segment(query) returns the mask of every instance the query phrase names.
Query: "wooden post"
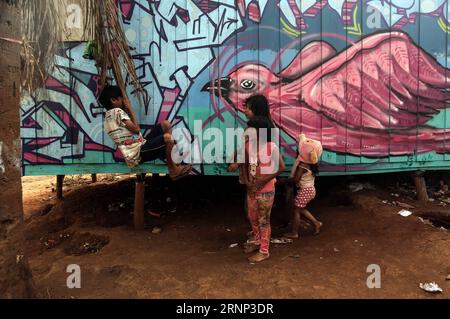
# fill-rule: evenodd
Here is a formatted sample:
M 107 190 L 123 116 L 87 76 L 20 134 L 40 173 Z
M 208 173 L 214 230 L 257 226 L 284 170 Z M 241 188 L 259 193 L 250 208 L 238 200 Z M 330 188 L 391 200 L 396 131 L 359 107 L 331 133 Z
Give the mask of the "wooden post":
M 417 197 L 418 200 L 422 202 L 427 202 L 430 200 L 429 199 L 426 187 L 426 183 L 424 177 L 423 178 L 424 172 L 422 171 L 417 171 L 415 174 L 414 178 L 415 182 Z
M 57 193 L 57 199 L 59 200 L 63 199 L 63 184 L 65 176 L 66 175 L 57 175 L 57 183 L 56 187 Z
M 91 174 L 92 183 L 97 183 L 97 174 Z
M 144 215 L 144 208 L 145 186 L 145 174 L 138 174 L 137 177 L 135 192 L 135 196 L 134 217 L 134 224 L 135 230 L 143 230 L 145 226 Z

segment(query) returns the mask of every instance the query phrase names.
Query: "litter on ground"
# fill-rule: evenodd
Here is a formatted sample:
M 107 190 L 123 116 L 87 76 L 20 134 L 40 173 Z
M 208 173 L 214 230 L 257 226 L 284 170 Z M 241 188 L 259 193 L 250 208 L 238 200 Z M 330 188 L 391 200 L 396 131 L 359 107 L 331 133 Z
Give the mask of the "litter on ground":
M 271 243 L 274 244 L 289 244 L 293 243 L 293 240 L 288 238 L 278 238 L 280 239 L 275 238 L 273 239 L 271 239 Z
M 412 212 L 407 210 L 404 210 L 404 209 L 400 211 L 399 210 L 398 214 L 404 217 L 408 217 L 408 216 L 412 215 Z
M 370 190 L 374 190 L 375 188 L 372 184 L 368 183 L 353 183 L 348 186 L 348 187 L 351 192 L 357 192 L 365 189 Z
M 162 231 L 163 230 L 159 227 L 154 227 L 152 231 L 153 234 L 160 234 Z
M 434 226 L 430 221 L 421 217 L 419 217 L 419 220 L 423 223 L 430 226 Z
M 425 291 L 432 293 L 442 293 L 443 291 L 438 285 L 437 283 L 433 282 L 429 283 L 424 283 L 426 284 L 420 283 L 419 286 L 420 288 Z

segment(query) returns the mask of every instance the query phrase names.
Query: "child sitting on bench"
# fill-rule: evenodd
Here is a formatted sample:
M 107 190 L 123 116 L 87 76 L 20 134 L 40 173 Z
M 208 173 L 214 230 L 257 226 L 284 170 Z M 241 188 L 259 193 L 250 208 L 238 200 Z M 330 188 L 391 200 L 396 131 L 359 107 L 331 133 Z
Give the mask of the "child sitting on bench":
M 172 128 L 169 122 L 165 121 L 155 126 L 145 138 L 142 137 L 141 130 L 131 106 L 129 100 L 123 96 L 121 89 L 117 86 L 106 86 L 100 94 L 99 100 L 100 104 L 107 110 L 104 124 L 105 130 L 115 143 L 122 154 L 128 166 L 133 167 L 145 162 L 153 161 L 157 159 L 166 160 L 169 171 L 169 177 L 173 180 L 177 180 L 191 173 L 192 165 L 176 165 L 172 157 L 172 151 L 175 145 L 175 142 L 172 135 Z

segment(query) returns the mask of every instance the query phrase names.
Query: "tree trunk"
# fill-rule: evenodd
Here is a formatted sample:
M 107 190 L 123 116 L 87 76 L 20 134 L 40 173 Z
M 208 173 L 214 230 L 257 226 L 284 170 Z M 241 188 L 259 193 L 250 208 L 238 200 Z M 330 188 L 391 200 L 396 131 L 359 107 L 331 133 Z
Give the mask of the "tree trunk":
M 21 148 L 19 111 L 20 95 L 20 56 L 21 46 L 20 42 L 21 36 L 20 6 L 18 0 L 0 0 L 0 298 L 32 298 L 36 296 L 25 250 L 25 242 L 23 234 L 23 218 L 21 172 Z

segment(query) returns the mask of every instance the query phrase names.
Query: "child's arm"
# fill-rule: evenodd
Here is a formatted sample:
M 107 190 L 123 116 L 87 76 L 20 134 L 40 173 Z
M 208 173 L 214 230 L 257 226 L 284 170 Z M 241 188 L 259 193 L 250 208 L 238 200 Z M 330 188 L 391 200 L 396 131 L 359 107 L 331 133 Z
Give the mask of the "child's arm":
M 304 173 L 306 173 L 306 170 L 303 168 L 299 166 L 298 166 L 295 172 L 295 173 L 294 177 L 292 177 L 281 179 L 278 182 L 279 185 L 287 185 L 298 184 Z
M 241 168 L 242 164 L 236 163 L 232 163 L 234 164 L 229 164 L 228 168 L 228 172 L 235 172 L 239 169 Z
M 248 165 L 246 164 L 240 164 L 239 171 L 240 171 L 240 175 L 242 184 L 247 186 L 249 185 L 248 172 Z
M 306 171 L 305 169 L 299 166 L 300 167 L 297 167 L 296 173 L 294 178 L 293 179 L 294 183 L 298 183 L 302 177 L 302 176 Z
M 284 161 L 280 152 L 278 148 L 277 148 L 273 150 L 272 154 L 272 158 L 277 160 L 278 162 L 278 169 L 275 173 L 259 177 L 250 185 L 249 186 L 251 191 L 256 191 L 260 189 L 270 181 L 278 176 L 283 173 L 286 167 Z
M 231 158 L 232 163 L 228 165 L 228 172 L 234 172 L 238 170 L 240 168 L 241 164 L 237 163 L 237 152 L 236 150 L 233 154 L 232 160 Z
M 245 146 L 247 142 L 247 138 L 244 138 L 243 146 L 239 149 L 234 151 L 232 159 L 233 163 L 228 166 L 228 172 L 234 172 L 242 168 L 243 164 L 244 163 L 238 163 L 238 153 L 244 151 L 244 157 L 246 157 L 245 152 Z
M 299 167 L 297 167 L 294 177 L 290 177 L 282 179 L 280 179 L 279 184 L 283 185 L 287 184 L 289 185 L 293 184 L 297 184 L 301 178 L 304 173 L 305 172 L 303 168 Z
M 131 120 L 124 120 L 125 127 L 130 131 L 135 134 L 137 134 L 141 133 L 140 127 L 135 125 L 133 121 Z
M 131 131 L 133 133 L 137 134 L 141 133 L 140 127 L 138 122 L 137 122 L 135 114 L 132 109 L 131 105 L 128 99 L 124 99 L 124 106 L 125 112 L 129 115 L 130 119 L 131 120 L 125 120 L 124 123 L 127 129 Z

